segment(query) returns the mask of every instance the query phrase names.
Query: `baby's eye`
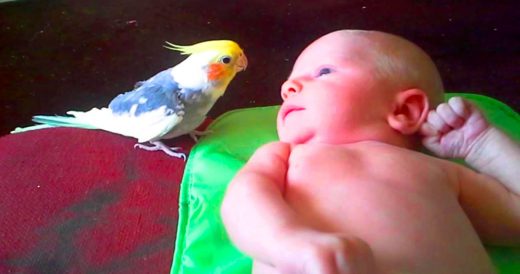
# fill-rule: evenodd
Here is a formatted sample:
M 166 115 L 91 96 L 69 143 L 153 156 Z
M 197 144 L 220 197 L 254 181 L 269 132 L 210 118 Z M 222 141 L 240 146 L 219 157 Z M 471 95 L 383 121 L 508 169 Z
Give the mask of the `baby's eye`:
M 318 77 L 332 73 L 333 71 L 332 69 L 327 67 L 322 67 L 324 68 L 320 68 L 316 76 Z

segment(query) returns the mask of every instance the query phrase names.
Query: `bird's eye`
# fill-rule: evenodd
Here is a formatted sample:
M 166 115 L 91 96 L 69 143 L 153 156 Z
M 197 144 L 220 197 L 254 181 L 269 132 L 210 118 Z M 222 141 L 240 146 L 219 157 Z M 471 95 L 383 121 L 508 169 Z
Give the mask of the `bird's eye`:
M 317 74 L 317 78 L 318 77 L 329 74 L 333 71 L 332 69 L 327 67 L 322 67 L 324 68 L 320 68 Z
M 229 56 L 225 56 L 221 58 L 221 62 L 225 64 L 229 64 L 231 61 L 231 57 Z

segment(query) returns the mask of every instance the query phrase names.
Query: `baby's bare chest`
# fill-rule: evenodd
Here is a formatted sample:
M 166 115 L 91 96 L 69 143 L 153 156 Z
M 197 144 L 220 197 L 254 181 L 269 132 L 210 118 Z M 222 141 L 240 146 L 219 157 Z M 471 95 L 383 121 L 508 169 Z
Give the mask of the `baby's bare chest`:
M 484 251 L 475 232 L 459 204 L 452 172 L 438 160 L 432 159 L 427 156 L 392 148 L 364 146 L 360 148 L 344 149 L 324 147 L 294 148 L 290 157 L 285 196 L 286 201 L 307 224 L 319 230 L 357 236 L 364 240 L 369 244 L 378 260 L 389 269 L 396 269 L 411 273 L 428 273 L 425 269 L 416 266 L 445 265 L 447 269 L 472 269 L 471 266 L 482 264 L 478 259 L 467 261 L 466 257 L 482 258 Z M 457 247 L 447 244 L 457 238 Z M 438 254 L 434 258 L 431 254 Z M 463 273 L 476 273 L 471 271 Z
M 289 158 L 289 166 L 287 176 L 289 185 L 308 185 L 312 188 L 345 188 L 354 190 L 358 188 L 383 188 L 387 187 L 398 188 L 406 188 L 403 190 L 412 191 L 431 190 L 438 187 L 438 181 L 443 182 L 443 185 L 450 185 L 452 179 L 446 169 L 435 159 L 413 151 L 387 146 L 380 146 L 340 147 L 325 146 L 296 147 L 292 152 Z
M 291 153 L 287 177 L 286 198 L 293 208 L 312 222 L 316 221 L 335 230 L 354 229 L 353 224 L 366 222 L 383 226 L 390 230 L 400 230 L 401 224 L 408 224 L 412 222 L 420 222 L 426 219 L 443 217 L 444 212 L 460 211 L 455 192 L 451 182 L 453 178 L 434 160 L 415 152 L 411 153 L 405 150 L 380 147 L 336 148 L 324 147 L 295 148 Z

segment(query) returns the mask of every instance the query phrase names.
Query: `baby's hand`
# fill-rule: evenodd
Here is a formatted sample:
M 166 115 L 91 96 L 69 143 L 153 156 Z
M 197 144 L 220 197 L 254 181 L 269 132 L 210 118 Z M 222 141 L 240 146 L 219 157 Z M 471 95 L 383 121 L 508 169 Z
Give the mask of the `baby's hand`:
M 421 132 L 424 136 L 422 142 L 425 147 L 437 155 L 442 157 L 457 158 L 466 158 L 479 139 L 483 137 L 490 126 L 481 112 L 474 106 L 460 97 L 453 97 L 447 103 L 443 103 L 429 113 L 426 121 L 421 128 Z
M 358 238 L 352 237 L 348 238 L 337 234 L 328 233 L 324 233 L 312 230 L 296 231 L 288 240 L 291 245 L 286 254 L 280 256 L 280 261 L 276 263 L 276 268 L 282 273 L 329 274 L 348 274 L 352 273 L 361 274 L 365 273 L 370 274 L 377 273 L 374 258 L 371 250 L 367 243 Z

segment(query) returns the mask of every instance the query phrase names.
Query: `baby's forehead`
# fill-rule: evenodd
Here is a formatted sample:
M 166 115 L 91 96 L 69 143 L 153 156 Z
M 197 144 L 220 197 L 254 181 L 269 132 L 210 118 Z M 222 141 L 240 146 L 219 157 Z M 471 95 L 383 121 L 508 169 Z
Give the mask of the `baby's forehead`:
M 369 47 L 365 44 L 350 43 L 349 41 L 337 41 L 334 39 L 325 39 L 321 40 L 319 39 L 303 50 L 296 60 L 294 68 L 313 66 L 319 66 L 325 64 L 335 65 L 339 66 L 344 65 L 350 65 L 358 63 L 363 63 L 367 64 L 372 62 L 373 60 L 375 49 L 374 47 Z

